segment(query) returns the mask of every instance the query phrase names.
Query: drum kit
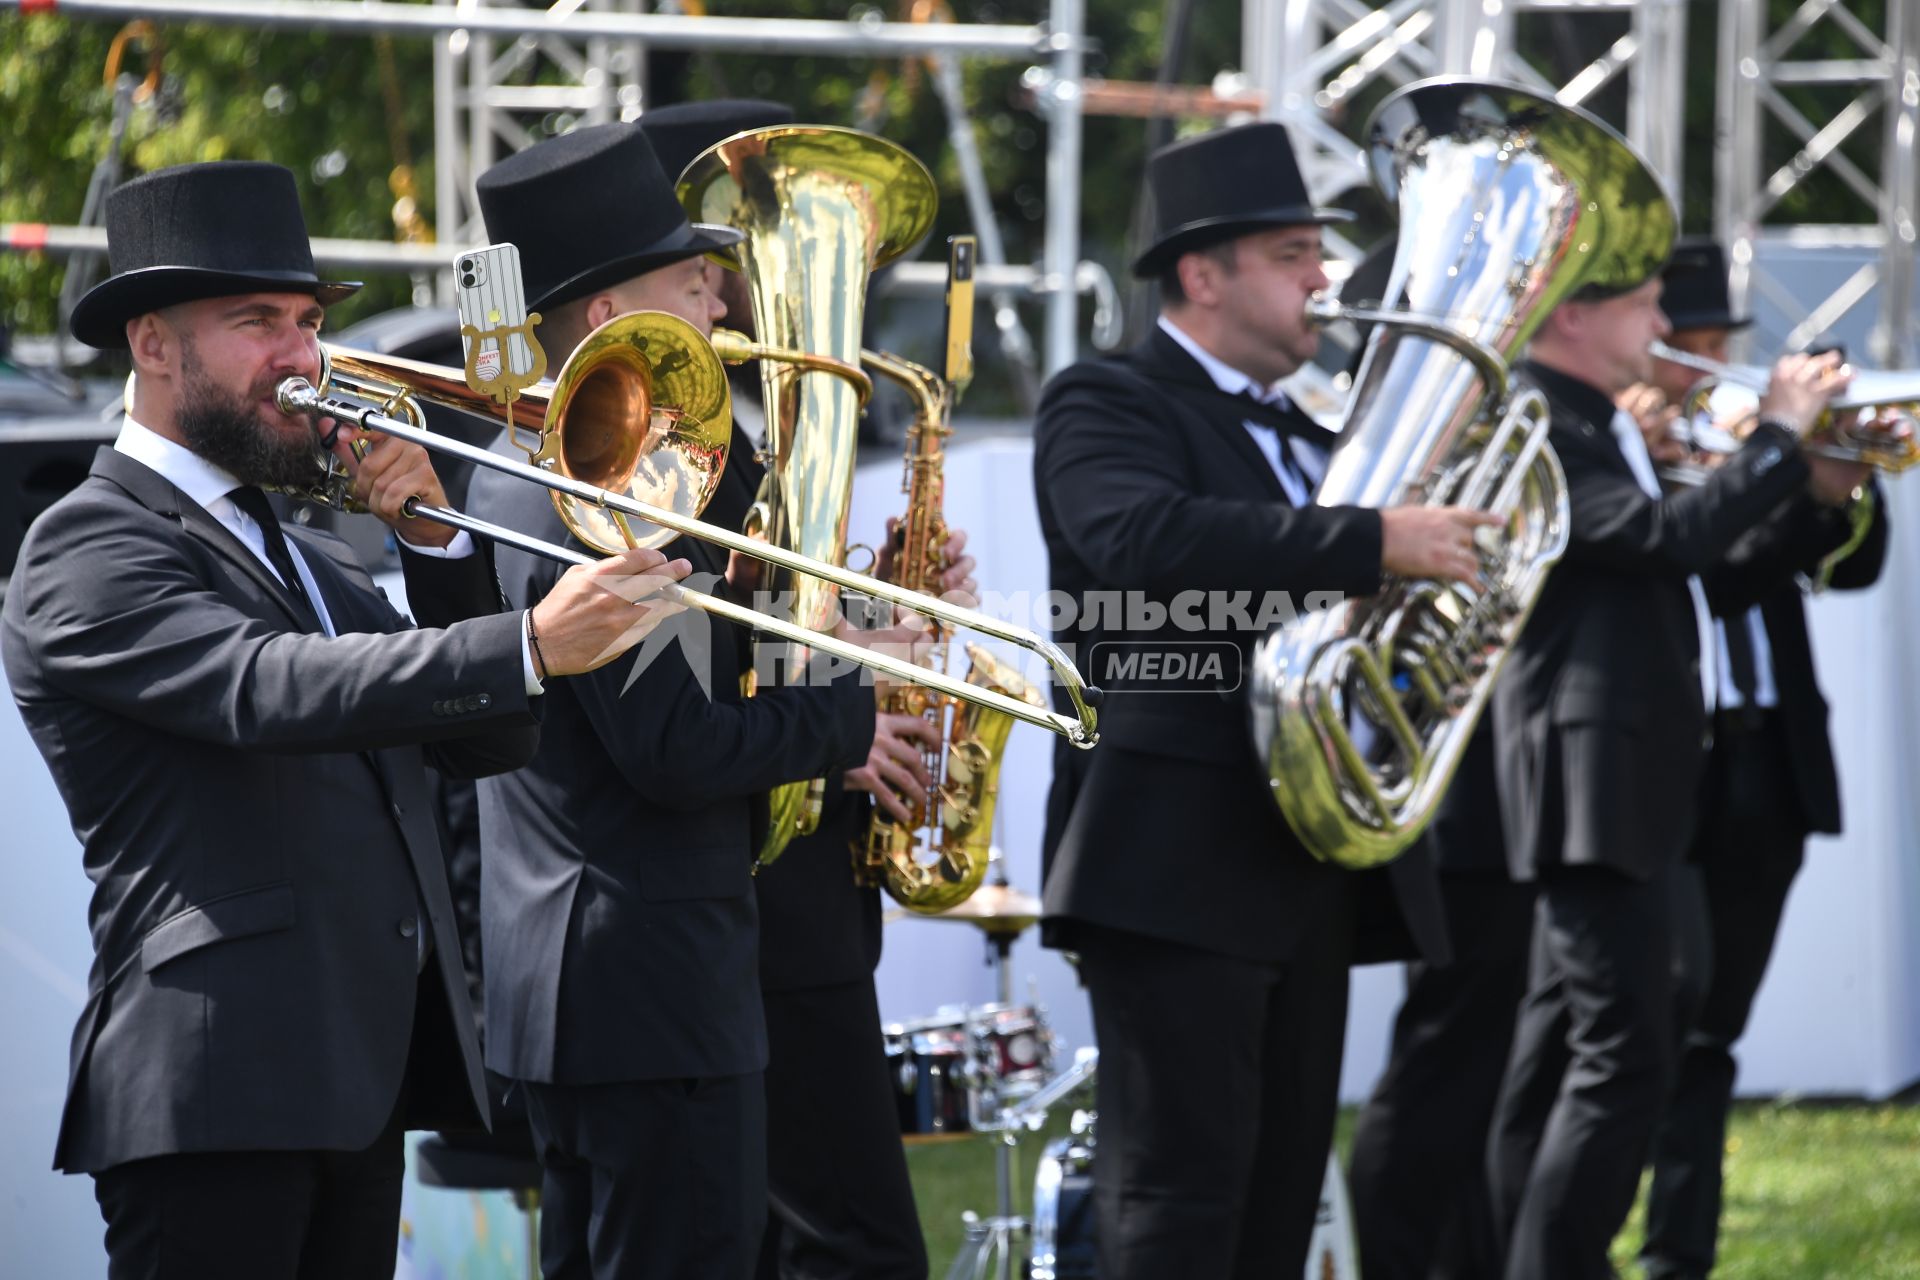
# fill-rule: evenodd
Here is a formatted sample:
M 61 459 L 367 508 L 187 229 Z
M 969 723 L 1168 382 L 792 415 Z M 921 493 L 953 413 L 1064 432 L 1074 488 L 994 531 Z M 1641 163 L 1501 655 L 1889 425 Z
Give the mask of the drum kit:
M 964 1213 L 965 1236 L 946 1277 L 955 1280 L 1096 1280 L 1095 1217 L 1092 1197 L 1097 1121 L 1092 1099 L 1099 1051 L 1083 1047 L 1070 1066 L 1054 1071 L 1061 1048 L 1041 1006 L 1012 1002 L 1011 946 L 1042 914 L 1040 901 L 1005 884 L 1001 861 L 994 857 L 993 880 L 956 908 L 937 914 L 894 917 L 961 922 L 979 927 L 989 944 L 998 1000 L 985 1006 L 946 1007 L 931 1016 L 884 1027 L 904 1139 L 910 1145 L 994 1134 L 997 1206 L 992 1216 Z M 1358 1274 L 1345 1189 L 1336 1158 L 1331 1154 L 1305 1280 L 1356 1280 Z M 1071 1106 L 1069 1133 L 1047 1140 L 1036 1167 L 1030 1218 L 1016 1214 L 1013 1171 L 1021 1140 L 1043 1130 L 1055 1109 Z

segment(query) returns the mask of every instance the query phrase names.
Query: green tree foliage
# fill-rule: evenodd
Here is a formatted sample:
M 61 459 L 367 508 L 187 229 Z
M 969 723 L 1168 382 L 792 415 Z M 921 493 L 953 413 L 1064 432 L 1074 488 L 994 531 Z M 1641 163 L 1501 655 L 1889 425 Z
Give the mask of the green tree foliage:
M 431 44 L 419 39 L 390 42 L 397 111 L 390 111 L 379 46 L 367 37 L 169 23 L 162 28 L 165 87 L 154 104 L 130 112 L 123 144 L 123 178 L 186 161 L 225 159 L 271 160 L 287 165 L 296 175 L 310 231 L 317 236 L 393 239 L 395 196 L 388 183 L 398 162 L 410 155 L 416 167 L 423 214 L 431 226 Z M 110 23 L 12 14 L 0 18 L 0 118 L 9 121 L 0 155 L 0 222 L 78 223 L 92 172 L 109 148 L 114 97 L 102 74 L 117 29 Z M 22 333 L 51 330 L 66 263 L 55 256 L 0 254 L 0 323 Z M 412 290 L 406 277 L 370 278 L 367 290 L 340 309 L 342 320 L 406 302 Z M 121 70 L 144 73 L 145 55 L 130 50 Z

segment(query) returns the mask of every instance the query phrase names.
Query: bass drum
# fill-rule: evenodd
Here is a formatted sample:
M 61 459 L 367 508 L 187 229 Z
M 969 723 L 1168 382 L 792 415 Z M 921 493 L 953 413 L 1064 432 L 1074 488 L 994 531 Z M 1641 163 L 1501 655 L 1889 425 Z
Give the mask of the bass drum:
M 1095 1255 L 1096 1223 L 1092 1198 L 1095 1148 L 1092 1123 L 1085 1132 L 1049 1141 L 1038 1164 L 1034 1191 L 1032 1245 L 1028 1273 L 1029 1280 L 1098 1280 Z M 1360 1280 L 1352 1231 L 1350 1207 L 1337 1158 L 1330 1154 L 1315 1229 L 1308 1251 L 1304 1280 Z

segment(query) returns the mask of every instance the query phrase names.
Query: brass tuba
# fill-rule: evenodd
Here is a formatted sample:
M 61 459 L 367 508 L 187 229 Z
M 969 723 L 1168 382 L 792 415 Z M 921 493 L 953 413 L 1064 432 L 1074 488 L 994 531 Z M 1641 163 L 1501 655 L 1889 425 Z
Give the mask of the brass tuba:
M 865 299 L 871 271 L 913 248 L 929 231 L 937 204 L 937 188 L 925 167 L 902 147 L 854 129 L 785 125 L 743 132 L 714 145 L 688 165 L 677 190 L 693 220 L 730 225 L 745 234 L 734 251 L 746 280 L 763 353 L 761 372 L 767 423 L 767 476 L 751 519 L 755 535 L 820 562 L 844 564 L 863 377 L 858 374 Z M 778 857 L 793 836 L 811 831 L 818 823 L 823 783 L 817 780 L 774 788 L 769 832 L 758 856 L 761 866 Z M 839 615 L 837 586 L 820 579 L 791 577 L 771 583 L 776 599 L 790 599 L 789 620 L 814 631 L 830 631 Z M 785 351 L 826 357 L 834 368 L 784 358 Z
M 1292 828 L 1316 857 L 1358 869 L 1398 857 L 1431 820 L 1498 675 L 1569 535 L 1566 484 L 1548 442 L 1544 397 L 1509 385 L 1510 361 L 1553 307 L 1587 284 L 1622 288 L 1649 279 L 1669 253 L 1677 217 L 1657 178 L 1619 135 L 1589 114 L 1518 87 L 1492 82 L 1433 80 L 1410 86 L 1384 101 L 1367 127 L 1375 186 L 1399 207 L 1401 232 L 1381 310 L 1313 301 L 1313 317 L 1376 322 L 1316 504 L 1382 508 L 1415 503 L 1474 507 L 1507 517 L 1505 537 L 1482 541 L 1479 582 L 1387 581 L 1379 594 L 1299 618 L 1267 635 L 1256 648 L 1252 683 L 1254 736 L 1276 800 Z

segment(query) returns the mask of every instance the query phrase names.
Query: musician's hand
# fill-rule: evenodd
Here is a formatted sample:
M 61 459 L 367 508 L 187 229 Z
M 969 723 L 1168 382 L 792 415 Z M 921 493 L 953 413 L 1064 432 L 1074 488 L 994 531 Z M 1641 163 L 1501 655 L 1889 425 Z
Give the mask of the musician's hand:
M 1831 400 L 1846 389 L 1852 375 L 1852 369 L 1844 364 L 1838 351 L 1816 356 L 1797 354 L 1782 357 L 1773 367 L 1768 388 L 1759 403 L 1758 412 L 1762 418 L 1780 422 L 1802 438 L 1811 430 Z
M 1480 572 L 1480 560 L 1473 541 L 1476 529 L 1502 527 L 1502 519 L 1489 513 L 1462 508 L 1440 508 L 1413 506 L 1381 510 L 1382 534 L 1381 570 L 1386 574 L 1406 578 L 1431 578 L 1443 580 L 1471 580 Z
M 963 553 L 968 537 L 964 530 L 950 529 L 941 550 L 944 565 L 935 594 L 942 599 L 969 609 L 978 605 L 978 585 L 972 576 L 977 562 Z M 901 557 L 904 553 L 902 523 L 898 517 L 889 517 L 886 523 L 886 535 L 875 555 L 871 576 L 893 583 L 900 582 Z
M 889 516 L 885 524 L 885 536 L 874 555 L 874 561 L 870 569 L 870 576 L 889 582 L 897 582 L 896 572 L 899 562 L 904 534 L 900 517 Z
M 963 607 L 974 608 L 978 603 L 978 584 L 973 575 L 976 565 L 975 559 L 963 553 L 968 539 L 965 530 L 953 529 L 943 547 L 943 556 L 947 566 L 940 577 L 938 595 L 943 601 Z
M 1638 426 L 1654 463 L 1659 466 L 1678 464 L 1686 459 L 1687 447 L 1673 435 L 1673 426 L 1680 416 L 1678 408 L 1669 404 L 1663 392 L 1652 384 L 1636 384 L 1618 397 L 1615 403 L 1633 418 Z
M 409 517 L 402 511 L 409 498 L 418 497 L 423 504 L 445 507 L 448 501 L 425 447 L 375 432 L 365 432 L 346 425 L 335 435 L 332 450 L 352 475 L 352 496 L 410 545 L 445 547 L 459 531 L 431 520 Z M 354 442 L 361 442 L 363 457 L 353 449 Z
M 927 719 L 915 715 L 883 713 L 876 717 L 875 732 L 866 765 L 844 773 L 844 786 L 873 794 L 879 807 L 898 822 L 913 823 L 926 806 L 931 777 L 925 762 L 925 753 L 940 750 L 940 737 Z
M 1815 452 L 1807 452 L 1805 457 L 1810 473 L 1808 488 L 1816 500 L 1828 506 L 1844 506 L 1858 489 L 1867 483 L 1872 473 L 1872 467 L 1864 463 L 1844 461 L 1823 456 Z
M 660 595 L 664 588 L 685 578 L 692 568 L 688 559 L 669 561 L 656 549 L 634 549 L 592 565 L 571 567 L 532 611 L 538 650 L 535 656 L 546 677 L 580 674 L 596 669 L 637 644 L 660 623 L 687 607 Z

